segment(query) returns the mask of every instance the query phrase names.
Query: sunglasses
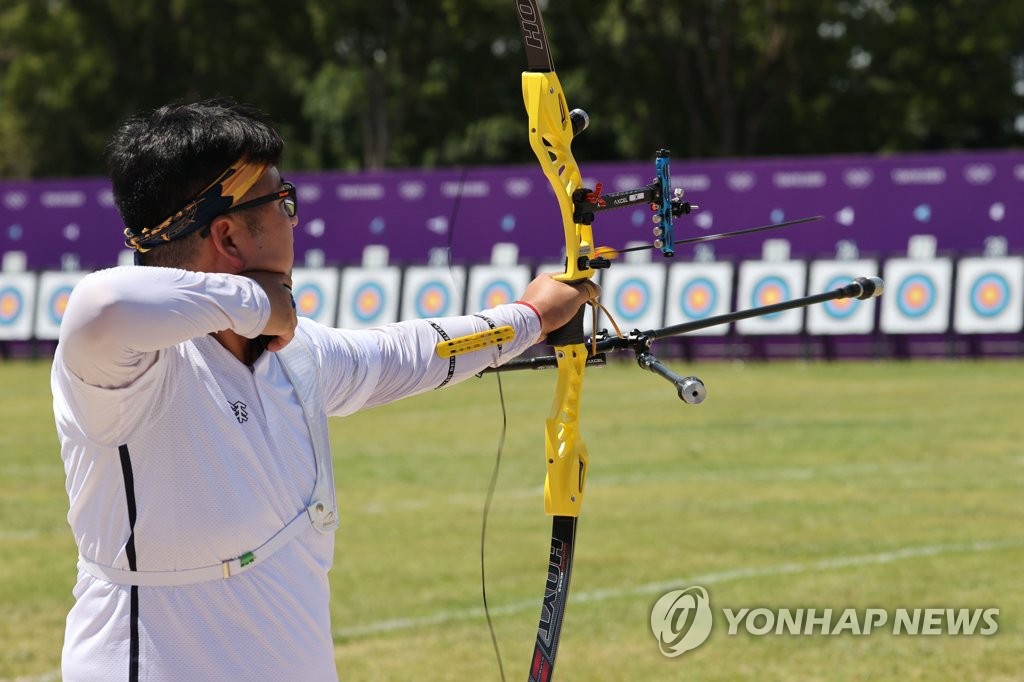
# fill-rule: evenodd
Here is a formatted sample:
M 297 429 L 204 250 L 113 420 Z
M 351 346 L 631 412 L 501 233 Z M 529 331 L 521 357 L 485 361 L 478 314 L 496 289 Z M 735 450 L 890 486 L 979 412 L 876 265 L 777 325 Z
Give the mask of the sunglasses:
M 223 212 L 225 214 L 245 209 L 251 208 L 276 201 L 283 201 L 284 211 L 288 217 L 295 217 L 297 213 L 297 193 L 295 185 L 284 181 L 282 189 L 270 194 L 255 198 L 245 202 L 236 205 Z

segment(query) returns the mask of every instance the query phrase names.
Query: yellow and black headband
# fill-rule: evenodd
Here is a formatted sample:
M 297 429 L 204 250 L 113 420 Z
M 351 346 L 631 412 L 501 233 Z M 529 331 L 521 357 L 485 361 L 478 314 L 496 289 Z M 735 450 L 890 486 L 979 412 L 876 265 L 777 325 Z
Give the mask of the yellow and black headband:
M 244 157 L 233 164 L 194 199 L 155 227 L 136 229 L 126 227 L 124 231 L 126 247 L 133 249 L 139 253 L 145 253 L 155 246 L 181 238 L 207 225 L 216 217 L 241 202 L 241 198 L 254 186 L 266 171 L 270 164 L 265 162 L 249 162 Z

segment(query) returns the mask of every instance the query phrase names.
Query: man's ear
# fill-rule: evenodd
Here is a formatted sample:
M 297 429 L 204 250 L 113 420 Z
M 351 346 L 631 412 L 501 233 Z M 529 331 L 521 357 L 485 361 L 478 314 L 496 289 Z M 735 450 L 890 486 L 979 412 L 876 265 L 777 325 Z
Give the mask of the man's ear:
M 209 226 L 210 234 L 209 238 L 211 247 L 217 260 L 227 265 L 229 269 L 238 272 L 242 271 L 245 261 L 241 246 L 240 239 L 244 237 L 245 227 L 237 220 L 230 216 L 222 215 L 214 219 Z

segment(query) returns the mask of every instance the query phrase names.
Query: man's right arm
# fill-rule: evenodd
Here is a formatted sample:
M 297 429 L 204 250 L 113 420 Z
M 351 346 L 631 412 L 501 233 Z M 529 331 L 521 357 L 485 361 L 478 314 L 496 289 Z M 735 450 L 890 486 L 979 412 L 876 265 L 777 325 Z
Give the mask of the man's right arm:
M 270 306 L 264 290 L 252 279 L 237 275 L 202 273 L 159 267 L 119 267 L 92 273 L 76 286 L 70 298 L 60 329 L 61 352 L 68 369 L 89 385 L 112 388 L 128 385 L 153 365 L 159 351 L 190 339 L 214 332 L 229 329 L 251 339 L 262 333 L 270 318 Z

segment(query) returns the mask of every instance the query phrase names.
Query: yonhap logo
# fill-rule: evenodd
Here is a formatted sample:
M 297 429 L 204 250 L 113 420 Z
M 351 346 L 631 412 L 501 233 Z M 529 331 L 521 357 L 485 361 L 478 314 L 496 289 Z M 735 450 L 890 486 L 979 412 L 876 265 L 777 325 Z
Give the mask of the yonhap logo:
M 658 642 L 661 653 L 667 657 L 676 657 L 701 645 L 709 637 L 712 627 L 712 615 L 708 593 L 703 587 L 693 586 L 685 589 L 672 591 L 664 595 L 657 601 L 652 609 L 650 619 L 651 629 Z
M 723 634 L 727 636 L 749 635 L 754 637 L 775 636 L 866 636 L 877 632 L 895 636 L 929 636 L 988 637 L 999 633 L 999 607 L 960 607 L 903 608 L 878 608 L 754 608 L 720 608 L 726 627 Z M 713 617 L 708 594 L 703 587 L 694 586 L 666 593 L 657 600 L 650 613 L 650 626 L 664 657 L 675 657 L 698 647 L 706 641 L 712 629 Z

